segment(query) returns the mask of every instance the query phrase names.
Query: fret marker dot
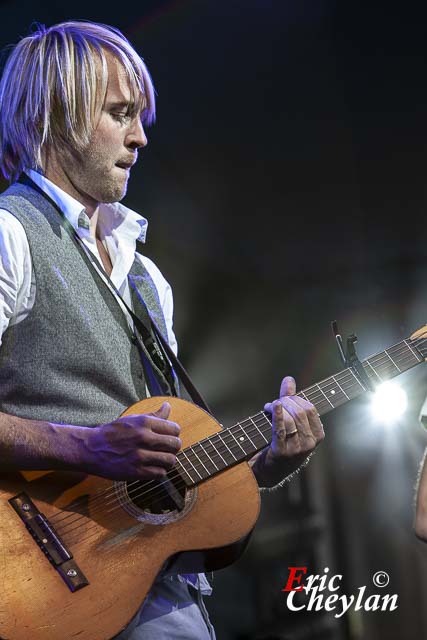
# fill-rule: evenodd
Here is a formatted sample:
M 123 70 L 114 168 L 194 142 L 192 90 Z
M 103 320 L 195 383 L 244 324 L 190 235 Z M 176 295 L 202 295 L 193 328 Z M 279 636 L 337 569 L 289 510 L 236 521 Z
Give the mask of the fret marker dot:
M 335 390 L 332 389 L 331 391 L 331 395 L 334 395 L 335 394 Z
M 240 437 L 239 439 L 240 441 L 244 441 L 245 438 L 244 437 Z

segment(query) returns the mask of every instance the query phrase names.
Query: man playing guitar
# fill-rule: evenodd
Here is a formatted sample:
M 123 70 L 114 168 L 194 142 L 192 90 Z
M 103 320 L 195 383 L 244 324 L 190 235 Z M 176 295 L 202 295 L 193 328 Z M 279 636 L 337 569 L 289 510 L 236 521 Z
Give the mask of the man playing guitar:
M 182 462 L 183 434 L 167 400 L 152 404 L 155 396 L 174 396 L 174 377 L 168 364 L 163 371 L 148 343 L 157 350 L 155 334 L 147 341 L 135 325 L 131 312 L 148 312 L 175 353 L 176 342 L 172 327 L 172 296 L 170 287 L 156 266 L 138 250 L 145 237 L 147 220 L 122 205 L 132 167 L 147 144 L 145 128 L 155 120 L 154 90 L 147 67 L 128 41 L 116 28 L 78 20 L 36 30 L 17 44 L 7 60 L 0 86 L 0 164 L 4 175 L 13 185 L 0 196 L 0 450 L 3 473 L 23 472 L 26 484 L 21 487 L 28 499 L 32 485 L 34 500 L 21 502 L 9 488 L 7 509 L 34 511 L 31 531 L 53 563 L 54 547 L 64 562 L 72 562 L 50 524 L 43 520 L 47 535 L 40 534 L 41 490 L 47 486 L 49 474 L 25 474 L 30 471 L 72 472 L 73 477 L 88 475 L 112 482 L 142 483 L 153 488 L 171 478 L 171 471 Z M 78 619 L 74 631 L 52 631 L 46 623 L 12 633 L 0 612 L 0 636 L 33 639 L 65 637 L 108 638 L 120 632 L 118 637 L 139 640 L 147 638 L 207 638 L 215 636 L 200 595 L 211 590 L 203 574 L 169 572 L 159 572 L 142 606 L 126 630 L 123 620 L 103 626 L 107 613 L 101 607 L 97 618 L 90 607 L 87 620 L 79 618 L 94 582 L 93 576 L 77 585 L 63 582 L 55 573 L 52 584 L 80 603 L 70 620 Z M 246 457 L 260 487 L 272 487 L 297 469 L 325 436 L 319 415 L 311 403 L 295 395 L 295 381 L 287 376 L 282 382 L 278 399 L 264 407 L 272 416 L 271 443 Z M 4 610 L 18 608 L 21 586 L 9 589 L 0 581 L 0 596 Z M 146 397 L 150 411 L 122 416 L 127 407 Z M 68 569 L 65 581 L 79 572 L 77 550 L 73 551 L 76 568 Z M 48 613 L 56 608 L 51 595 L 40 603 Z M 37 548 L 32 562 L 50 565 Z M 45 510 L 57 501 L 44 495 Z M 190 486 L 191 473 L 183 471 L 180 476 Z M 101 523 L 93 502 L 92 522 Z M 0 527 L 0 538 L 16 534 Z M 103 584 L 106 600 L 113 584 Z M 97 487 L 94 500 L 108 490 Z M 109 540 L 110 547 L 117 545 L 118 533 Z M 65 605 L 55 624 L 67 615 Z M 213 464 L 219 469 L 220 451 Z M 48 491 L 60 486 L 58 478 Z M 84 512 L 86 529 L 89 514 Z

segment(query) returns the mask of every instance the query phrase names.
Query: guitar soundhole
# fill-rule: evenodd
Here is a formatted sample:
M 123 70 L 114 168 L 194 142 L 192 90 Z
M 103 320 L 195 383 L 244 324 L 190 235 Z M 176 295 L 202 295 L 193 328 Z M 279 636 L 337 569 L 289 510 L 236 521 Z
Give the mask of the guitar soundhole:
M 186 488 L 182 482 L 178 483 L 174 480 L 167 478 L 165 480 L 155 483 L 138 483 L 138 487 L 135 488 L 135 483 L 126 482 L 128 496 L 136 507 L 146 513 L 157 514 L 167 514 L 178 511 L 182 511 L 185 505 L 185 498 Z
M 131 515 L 141 522 L 159 525 L 166 524 L 184 517 L 195 504 L 197 497 L 197 487 L 187 488 L 181 478 L 171 475 L 160 481 L 156 482 L 114 482 L 116 494 L 122 507 Z

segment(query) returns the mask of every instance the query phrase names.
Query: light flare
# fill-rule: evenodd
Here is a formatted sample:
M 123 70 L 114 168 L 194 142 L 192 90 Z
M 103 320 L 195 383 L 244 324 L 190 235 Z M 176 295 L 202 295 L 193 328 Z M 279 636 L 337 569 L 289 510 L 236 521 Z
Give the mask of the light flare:
M 377 421 L 385 424 L 390 425 L 398 421 L 405 411 L 407 407 L 407 394 L 397 383 L 387 381 L 378 386 L 372 398 L 371 406 L 372 414 Z

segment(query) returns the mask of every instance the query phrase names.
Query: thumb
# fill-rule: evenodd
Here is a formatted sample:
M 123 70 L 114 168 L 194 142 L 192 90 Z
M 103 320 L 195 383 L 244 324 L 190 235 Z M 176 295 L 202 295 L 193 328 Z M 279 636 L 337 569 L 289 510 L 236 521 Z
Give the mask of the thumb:
M 296 384 L 294 378 L 290 376 L 286 376 L 282 381 L 280 389 L 280 397 L 295 395 L 296 393 Z
M 167 402 L 164 402 L 159 409 L 154 412 L 152 412 L 152 415 L 159 418 L 167 420 L 169 417 L 171 409 L 171 405 Z

